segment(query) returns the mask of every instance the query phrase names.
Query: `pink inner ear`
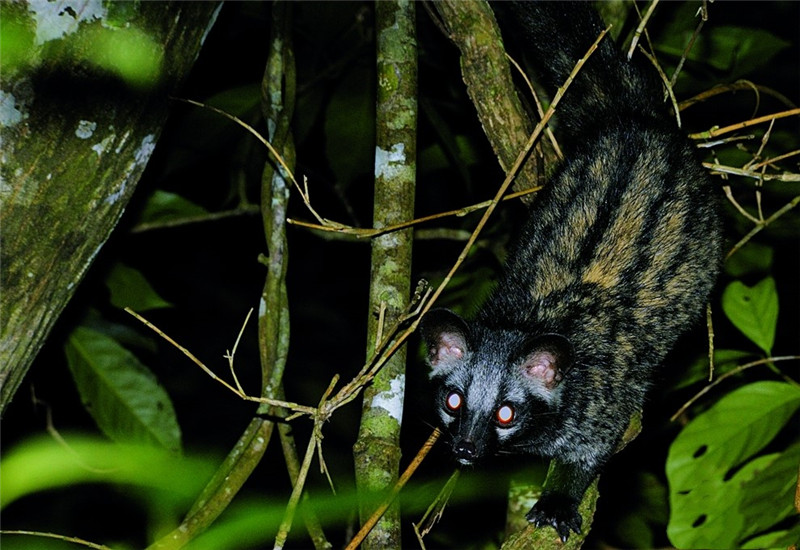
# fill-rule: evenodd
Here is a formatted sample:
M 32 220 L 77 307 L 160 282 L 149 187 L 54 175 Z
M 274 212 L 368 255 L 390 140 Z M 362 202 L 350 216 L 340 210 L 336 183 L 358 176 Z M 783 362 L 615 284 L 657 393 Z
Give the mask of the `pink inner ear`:
M 528 357 L 522 367 L 524 374 L 531 378 L 541 380 L 546 386 L 551 387 L 561 379 L 557 369 L 557 363 L 556 358 L 552 353 L 544 351 L 536 351 Z
M 465 346 L 463 340 L 459 337 L 453 334 L 447 333 L 441 333 L 440 338 L 439 345 L 436 351 L 436 361 L 452 359 L 459 359 L 463 358 Z

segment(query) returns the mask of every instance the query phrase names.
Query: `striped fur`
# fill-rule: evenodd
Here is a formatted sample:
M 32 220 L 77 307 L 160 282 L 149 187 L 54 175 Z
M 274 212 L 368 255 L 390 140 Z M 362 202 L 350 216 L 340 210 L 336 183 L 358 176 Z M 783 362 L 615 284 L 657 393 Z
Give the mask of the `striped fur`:
M 457 460 L 468 465 L 488 454 L 516 452 L 555 458 L 558 471 L 527 518 L 538 525 L 553 525 L 563 540 L 582 525 L 576 508 L 590 482 L 615 450 L 632 414 L 641 408 L 655 371 L 682 332 L 700 319 L 721 262 L 721 236 L 715 193 L 688 140 L 678 131 L 663 105 L 661 88 L 644 70 L 624 60 L 609 39 L 605 39 L 568 91 L 559 117 L 567 159 L 535 201 L 494 291 L 473 321 L 466 321 L 446 310 L 433 310 L 422 323 L 443 420 Z M 541 65 L 541 78 L 552 86 L 560 85 L 603 27 L 597 16 L 586 5 L 561 2 L 502 2 L 495 11 L 510 12 L 504 30 L 524 39 L 525 47 Z M 515 414 L 512 422 L 500 422 L 502 406 L 510 405 Z M 455 394 L 464 398 L 456 411 L 444 403 Z M 544 335 L 559 335 L 567 345 Z

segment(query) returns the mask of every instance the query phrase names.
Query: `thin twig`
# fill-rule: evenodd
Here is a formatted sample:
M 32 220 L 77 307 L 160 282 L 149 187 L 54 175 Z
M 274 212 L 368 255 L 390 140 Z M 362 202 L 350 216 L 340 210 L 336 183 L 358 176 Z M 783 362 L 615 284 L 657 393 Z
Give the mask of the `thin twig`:
M 540 100 L 530 80 L 527 75 L 522 69 L 515 59 L 506 53 L 506 57 L 515 68 L 528 87 L 530 94 L 534 101 L 539 118 L 543 118 L 544 112 Z M 565 158 L 554 135 L 550 127 L 547 127 L 545 131 L 552 145 L 557 156 L 561 161 Z
M 646 51 L 640 45 L 640 51 L 653 65 L 664 83 L 666 92 L 671 101 L 678 128 L 682 128 L 682 124 L 680 116 L 680 112 L 677 101 L 672 86 L 657 59 Z
M 112 550 L 110 547 L 100 544 L 90 542 L 80 538 L 45 532 L 22 530 L 0 530 L 0 534 L 5 535 L 23 535 L 55 539 L 77 544 L 90 548 L 98 550 Z
M 726 260 L 739 250 L 743 246 L 754 236 L 778 218 L 795 207 L 800 203 L 800 195 L 798 195 L 767 219 L 757 225 L 746 235 L 730 250 L 726 256 Z
M 688 135 L 692 139 L 705 139 L 717 136 L 766 122 L 786 117 L 800 115 L 800 108 L 796 108 L 763 116 L 720 128 L 712 128 L 707 131 Z
M 784 356 L 763 358 L 737 367 L 722 375 L 714 381 L 707 385 L 699 391 L 690 399 L 686 403 L 680 407 L 678 411 L 671 416 L 670 421 L 674 421 L 679 417 L 693 404 L 699 399 L 723 381 L 730 377 L 740 373 L 748 369 L 759 365 L 770 364 L 776 362 L 794 360 L 800 360 L 800 355 L 795 355 L 791 356 Z
M 168 342 L 179 350 L 203 370 L 206 374 L 243 400 L 285 408 L 295 412 L 294 419 L 297 415 L 304 414 L 313 417 L 317 414 L 317 409 L 286 401 L 268 398 L 251 396 L 239 390 L 224 380 L 219 377 L 187 349 L 179 344 L 153 324 L 143 317 L 126 306 L 125 311 L 133 316 Z
M 476 204 L 453 210 L 430 215 L 380 228 L 359 228 L 342 225 L 333 226 L 317 224 L 295 219 L 287 219 L 288 223 L 299 226 L 322 231 L 352 235 L 358 238 L 371 238 L 417 225 L 441 218 L 452 216 L 461 217 L 478 210 L 488 208 L 493 200 L 488 200 Z M 542 190 L 541 185 L 521 191 L 510 193 L 502 198 L 503 202 Z
M 744 89 L 751 89 L 756 93 L 757 97 L 759 93 L 773 97 L 786 106 L 793 109 L 797 105 L 785 96 L 774 90 L 765 86 L 755 84 L 746 80 L 740 80 L 733 83 L 722 85 L 717 85 L 710 89 L 700 93 L 680 103 L 680 109 L 683 110 L 691 106 L 723 93 L 733 92 Z
M 274 550 L 281 550 L 287 539 L 293 520 L 298 503 L 303 491 L 304 485 L 317 442 L 316 424 L 315 428 L 309 440 L 297 480 L 295 484 L 278 531 L 274 545 Z
M 648 21 L 658 3 L 658 0 L 653 0 L 648 7 L 648 8 L 641 20 L 635 32 L 627 55 L 627 59 L 630 60 L 637 45 L 640 37 L 643 32 Z
M 800 182 L 800 174 L 769 174 L 758 172 L 754 170 L 746 170 L 739 168 L 714 163 L 702 162 L 703 166 L 713 172 L 748 177 L 765 181 Z
M 751 169 L 755 170 L 762 168 L 760 167 L 772 165 L 778 162 L 786 159 L 800 154 L 800 150 L 793 150 L 795 151 L 788 152 L 773 158 L 769 158 L 759 163 L 752 166 Z
M 345 550 L 355 550 L 378 522 L 413 474 L 422 462 L 439 437 L 441 433 L 436 427 L 417 453 L 417 454 L 392 488 L 390 492 L 384 500 L 370 517 L 363 525 L 347 546 Z
M 210 110 L 225 117 L 243 127 L 264 145 L 274 157 L 283 170 L 285 175 L 293 184 L 300 194 L 307 208 L 320 224 L 326 225 L 335 223 L 321 217 L 314 209 L 311 205 L 307 187 L 303 190 L 281 155 L 275 149 L 269 141 L 250 125 L 237 117 L 223 110 L 207 104 L 193 100 L 184 98 L 174 98 L 177 100 Z
M 670 90 L 675 84 L 685 62 L 704 24 L 708 19 L 708 10 L 706 0 L 703 0 L 702 4 L 698 11 L 701 15 L 701 18 L 683 52 L 674 72 L 672 77 L 669 82 L 670 86 L 669 85 Z
M 322 438 L 321 430 L 321 426 L 328 416 L 323 417 L 322 414 L 316 414 L 315 419 L 314 428 L 309 440 L 304 458 L 295 483 L 275 540 L 274 550 L 281 550 L 286 542 L 300 498 L 303 493 L 305 482 L 316 447 L 319 445 Z M 338 380 L 338 376 L 335 376 L 324 393 L 317 409 L 321 413 L 327 410 L 326 405 L 327 400 Z
M 740 214 L 755 224 L 763 223 L 759 219 L 752 215 L 740 205 L 733 195 L 732 190 L 730 185 L 723 186 L 723 190 L 727 198 L 732 205 L 737 209 Z
M 713 380 L 714 368 L 714 335 L 713 320 L 711 303 L 709 302 L 706 309 L 706 316 L 708 340 L 709 375 L 709 381 Z
M 446 506 L 449 501 L 461 472 L 461 469 L 456 468 L 426 510 L 419 522 L 412 523 L 415 533 L 420 544 L 424 550 L 425 547 L 422 539 L 432 530 L 434 525 L 440 520 L 443 515 Z M 419 529 L 422 525 L 422 530 Z
M 227 351 L 224 357 L 228 360 L 230 371 L 239 393 L 243 394 L 245 393 L 239 381 L 234 368 L 234 357 L 243 333 L 248 321 L 253 311 L 252 307 L 248 312 L 236 339 L 232 351 Z

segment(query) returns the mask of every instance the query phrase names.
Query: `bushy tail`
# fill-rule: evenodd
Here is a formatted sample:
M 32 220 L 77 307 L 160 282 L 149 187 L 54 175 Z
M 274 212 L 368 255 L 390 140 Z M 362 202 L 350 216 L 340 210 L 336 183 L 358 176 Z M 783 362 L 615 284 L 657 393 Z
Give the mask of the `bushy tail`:
M 583 56 L 605 27 L 589 2 L 539 1 L 500 1 L 493 4 L 506 40 L 516 43 L 535 63 L 543 83 L 549 87 L 552 93 L 565 82 L 578 60 Z M 646 71 L 635 62 L 629 62 L 617 48 L 610 36 L 606 35 L 570 86 L 558 110 L 559 122 L 565 126 L 569 134 L 578 135 L 589 126 L 607 121 L 610 117 L 627 118 L 653 115 L 664 111 L 663 105 L 657 104 L 660 88 L 651 71 Z

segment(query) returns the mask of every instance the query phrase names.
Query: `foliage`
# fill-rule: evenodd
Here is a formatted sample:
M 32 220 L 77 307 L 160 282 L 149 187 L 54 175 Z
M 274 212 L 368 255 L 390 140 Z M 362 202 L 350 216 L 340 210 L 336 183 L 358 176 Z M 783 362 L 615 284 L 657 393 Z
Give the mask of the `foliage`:
M 131 353 L 120 345 L 111 337 L 84 327 L 78 327 L 71 334 L 65 347 L 67 362 L 84 406 L 94 419 L 101 431 L 114 441 L 136 442 L 158 446 L 173 452 L 179 452 L 181 448 L 180 431 L 171 400 L 165 390 L 160 386 L 152 373 Z
M 764 381 L 748 384 L 726 395 L 706 411 L 693 419 L 681 432 L 671 446 L 667 464 L 672 511 L 669 528 L 670 539 L 677 547 L 728 548 L 741 547 L 751 535 L 772 533 L 775 543 L 784 535 L 774 529 L 795 513 L 793 502 L 800 451 L 800 445 L 795 443 L 779 452 L 758 455 L 789 422 L 800 406 L 800 387 L 782 382 Z M 773 506 L 764 506 L 763 500 L 767 494 Z M 738 418 L 739 422 L 731 423 L 730 418 Z
M 242 319 L 260 297 L 266 248 L 257 206 L 266 153 L 242 128 L 208 111 L 175 103 L 172 124 L 161 139 L 138 199 L 95 267 L 30 376 L 36 407 L 20 394 L 4 419 L 1 498 L 4 527 L 58 532 L 108 544 L 140 548 L 177 526 L 243 426 L 253 418 L 256 406 L 233 398 L 179 353 L 120 310 L 147 311 L 151 320 L 221 375 Z M 795 434 L 800 397 L 795 362 L 780 357 L 797 355 L 797 244 L 800 232 L 796 209 L 763 223 L 798 194 L 797 163 L 795 156 L 770 164 L 767 160 L 800 149 L 796 118 L 746 128 L 700 150 L 708 167 L 728 190 L 726 229 L 733 252 L 712 303 L 714 344 L 712 373 L 704 326 L 698 326 L 670 360 L 671 390 L 655 392 L 642 437 L 621 455 L 601 482 L 600 512 L 589 542 L 631 547 L 784 547 L 800 539 L 800 525 L 791 504 L 800 452 Z M 308 177 L 311 201 L 322 217 L 357 227 L 370 227 L 374 146 L 374 57 L 369 6 L 352 3 L 302 3 L 294 6 L 297 101 L 293 123 L 299 173 Z M 289 297 L 292 331 L 284 390 L 288 400 L 315 406 L 334 372 L 349 378 L 363 363 L 369 250 L 359 240 L 338 234 L 289 228 Z M 418 15 L 421 84 L 417 198 L 418 217 L 479 202 L 492 195 L 503 179 L 461 86 L 456 55 L 421 9 Z M 785 27 L 797 7 L 768 3 L 759 19 L 713 3 L 705 26 L 674 86 L 679 100 L 742 77 L 785 94 L 797 89 L 797 29 Z M 267 134 L 259 113 L 259 84 L 263 71 L 269 6 L 258 3 L 227 4 L 182 95 L 220 107 Z M 279 447 L 273 444 L 242 493 L 192 548 L 260 548 L 275 537 L 290 492 Z M 449 507 L 425 543 L 446 547 L 497 547 L 504 516 L 503 489 L 508 473 L 463 472 Z M 351 456 L 359 414 L 350 406 L 328 419 L 322 454 L 338 493 L 331 494 L 324 475 L 309 472 L 308 500 L 335 546 L 342 545 L 356 512 Z M 438 304 L 470 310 L 490 287 L 522 208 L 513 204 L 501 207 Z M 769 91 L 730 91 L 686 108 L 680 115 L 689 133 L 791 108 Z M 438 221 L 416 230 L 415 275 L 440 282 L 477 219 L 473 214 Z M 695 2 L 659 5 L 649 25 L 657 57 L 671 76 L 697 23 Z M 402 446 L 405 462 L 430 433 L 424 368 L 411 354 Z M 426 478 L 403 492 L 405 545 L 413 546 L 411 529 L 453 469 L 434 450 L 418 475 Z M 248 394 L 259 395 L 257 336 L 253 327 L 245 326 L 235 365 L 237 375 Z M 61 509 L 87 502 L 100 483 L 131 500 L 119 508 L 93 505 L 93 526 L 59 519 Z M 1 53 L 19 58 L 26 30 L 3 27 Z M 681 431 L 660 422 L 683 403 Z M 52 413 L 51 435 L 41 437 L 42 401 Z M 309 423 L 298 418 L 291 425 L 299 442 L 309 438 Z M 290 218 L 311 218 L 299 200 L 292 200 Z M 26 547 L 30 538 L 4 535 L 2 545 Z M 287 546 L 309 546 L 297 525 Z M 464 524 L 462 516 L 478 510 L 483 521 Z M 704 146 L 716 138 L 695 137 Z

